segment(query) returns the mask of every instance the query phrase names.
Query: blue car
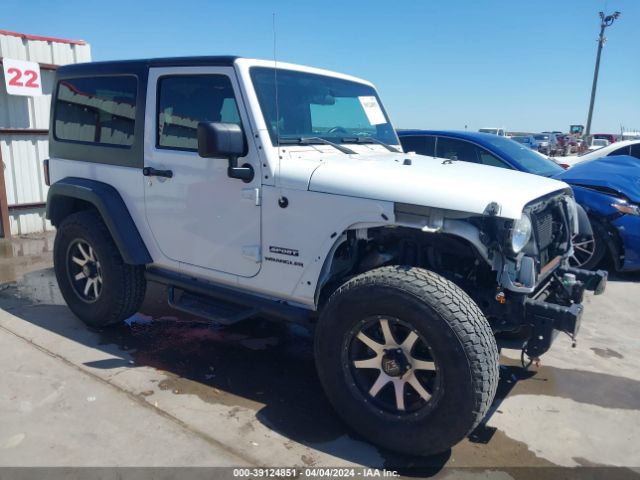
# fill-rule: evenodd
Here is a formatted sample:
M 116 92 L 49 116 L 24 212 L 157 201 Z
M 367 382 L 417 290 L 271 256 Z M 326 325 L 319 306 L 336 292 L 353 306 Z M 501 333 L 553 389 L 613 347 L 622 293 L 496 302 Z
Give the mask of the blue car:
M 571 260 L 573 265 L 583 268 L 594 269 L 604 260 L 609 260 L 615 270 L 624 271 L 640 270 L 640 160 L 629 156 L 608 157 L 579 164 L 567 171 L 554 162 L 523 145 L 506 138 L 475 132 L 455 131 L 405 130 L 397 132 L 404 150 L 430 156 L 470 162 L 511 169 L 558 179 L 571 185 L 577 201 L 588 214 L 592 232 L 574 237 L 574 256 Z
M 556 176 L 560 180 L 564 181 L 571 185 L 577 202 L 583 206 L 590 216 L 594 230 L 595 244 L 594 260 L 600 260 L 608 255 L 617 270 L 624 271 L 640 270 L 640 159 L 627 155 L 620 156 L 608 156 L 578 164 Z

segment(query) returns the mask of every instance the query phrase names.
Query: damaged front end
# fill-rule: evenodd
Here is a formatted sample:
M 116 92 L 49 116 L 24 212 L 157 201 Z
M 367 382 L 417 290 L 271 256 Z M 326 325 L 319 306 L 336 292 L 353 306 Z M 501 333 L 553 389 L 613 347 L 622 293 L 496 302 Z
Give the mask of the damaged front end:
M 572 340 L 574 347 L 577 334 L 579 330 L 583 309 L 582 303 L 585 290 L 592 291 L 597 295 L 603 293 L 606 287 L 608 273 L 604 270 L 592 271 L 569 267 L 559 267 L 550 277 L 534 294 L 524 299 L 524 317 L 526 325 L 529 329 L 529 334 L 522 348 L 527 355 L 533 358 L 538 357 L 549 350 L 553 341 L 560 332 L 568 334 Z
M 586 290 L 603 293 L 608 276 L 605 271 L 592 272 L 569 267 L 568 261 L 573 254 L 572 239 L 582 221 L 570 189 L 549 194 L 525 205 L 519 219 L 500 217 L 500 204 L 493 202 L 488 205 L 483 215 L 470 215 L 462 212 L 398 203 L 394 207 L 395 223 L 393 227 L 362 228 L 344 233 L 324 271 L 323 282 L 328 284 L 331 278 L 339 279 L 386 265 L 408 265 L 422 268 L 438 273 L 462 288 L 475 302 L 486 316 L 501 347 L 519 349 L 534 359 L 548 350 L 559 332 L 565 332 L 575 341 L 581 319 L 583 295 Z
M 499 281 L 498 305 L 493 304 L 488 314 L 500 346 L 507 348 L 518 348 L 531 358 L 537 358 L 548 350 L 559 333 L 564 332 L 571 338 L 574 346 L 583 311 L 582 301 L 585 291 L 592 291 L 597 295 L 605 291 L 608 273 L 604 270 L 591 271 L 570 267 L 568 261 L 573 252 L 571 240 L 578 228 L 578 214 L 572 197 L 568 194 L 563 196 L 549 196 L 526 206 L 524 213 L 531 221 L 531 235 L 526 245 L 518 253 L 505 249 Z

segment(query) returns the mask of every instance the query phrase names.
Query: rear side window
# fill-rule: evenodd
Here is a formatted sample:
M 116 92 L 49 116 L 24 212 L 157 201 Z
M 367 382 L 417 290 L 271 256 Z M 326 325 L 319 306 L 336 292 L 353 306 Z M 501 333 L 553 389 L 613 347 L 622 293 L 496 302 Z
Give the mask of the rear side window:
M 126 147 L 130 147 L 134 141 L 137 86 L 137 78 L 133 76 L 106 76 L 69 79 L 62 80 L 58 83 L 54 117 L 54 137 L 58 140 Z
M 232 86 L 229 77 L 222 75 L 186 75 L 162 77 L 158 82 L 158 93 L 157 147 L 182 150 L 197 151 L 197 127 L 199 122 L 215 122 L 240 124 L 240 117 Z

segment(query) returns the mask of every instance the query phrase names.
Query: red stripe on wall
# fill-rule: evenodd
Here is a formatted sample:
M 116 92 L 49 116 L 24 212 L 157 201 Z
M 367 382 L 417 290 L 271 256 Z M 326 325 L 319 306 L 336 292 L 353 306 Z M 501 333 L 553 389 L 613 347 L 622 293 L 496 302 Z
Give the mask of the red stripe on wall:
M 0 35 L 5 35 L 18 37 L 30 40 L 61 43 L 79 45 L 86 45 L 86 41 L 82 40 L 74 40 L 43 36 L 33 35 L 15 32 L 3 30 L 0 30 Z

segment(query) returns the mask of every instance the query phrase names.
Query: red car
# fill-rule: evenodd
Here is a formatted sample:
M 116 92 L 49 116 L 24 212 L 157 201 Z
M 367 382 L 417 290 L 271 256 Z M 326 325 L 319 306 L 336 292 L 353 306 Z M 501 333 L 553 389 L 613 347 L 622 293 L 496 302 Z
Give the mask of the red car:
M 614 143 L 618 140 L 617 135 L 612 134 L 596 133 L 591 136 L 595 139 L 605 139 L 609 141 L 611 143 L 609 144 Z

